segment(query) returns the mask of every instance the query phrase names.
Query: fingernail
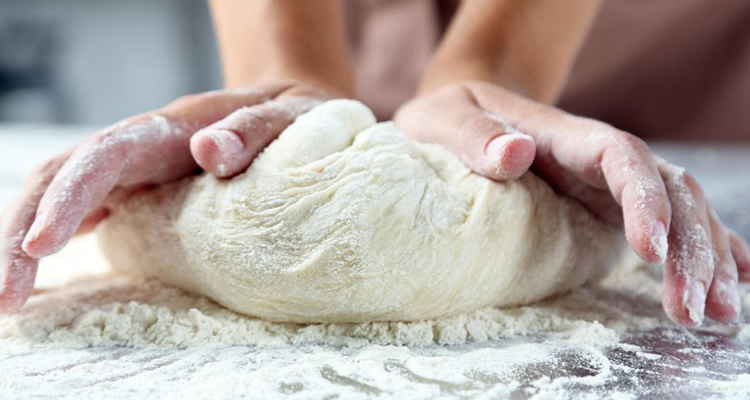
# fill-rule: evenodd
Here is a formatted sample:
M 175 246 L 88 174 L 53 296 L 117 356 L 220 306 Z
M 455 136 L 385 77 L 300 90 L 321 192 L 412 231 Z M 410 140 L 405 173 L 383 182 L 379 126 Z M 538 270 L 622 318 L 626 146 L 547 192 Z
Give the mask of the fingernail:
M 484 152 L 492 159 L 493 167 L 495 170 L 496 178 L 507 179 L 514 179 L 526 172 L 534 157 L 535 147 L 531 137 L 522 133 L 510 133 L 493 138 L 487 145 Z M 530 145 L 525 145 L 520 143 L 521 141 L 530 142 Z M 515 142 L 514 146 L 509 145 Z
M 245 147 L 244 144 L 236 134 L 226 130 L 220 129 L 212 129 L 205 133 L 215 142 L 215 144 L 222 157 L 227 158 L 231 158 L 243 152 Z
M 731 310 L 735 320 L 739 316 L 740 310 L 740 298 L 739 293 L 737 290 L 737 285 L 735 281 L 731 279 L 723 279 L 716 282 L 715 290 L 718 292 L 719 300 L 722 304 Z
M 487 145 L 485 149 L 485 154 L 492 156 L 499 155 L 503 155 L 507 150 L 507 146 L 511 141 L 520 139 L 527 140 L 533 140 L 531 137 L 522 133 L 509 133 L 502 135 L 498 136 L 491 140 Z
M 706 291 L 703 285 L 700 282 L 696 281 L 688 286 L 683 298 L 683 306 L 688 310 L 688 317 L 696 326 L 701 324 L 704 318 L 705 305 L 706 299 Z
M 657 258 L 656 262 L 661 264 L 665 262 L 667 257 L 668 249 L 668 245 L 667 232 L 665 227 L 663 223 L 657 220 L 652 226 L 650 241 L 652 251 Z
M 42 225 L 38 216 L 28 231 L 22 243 L 22 248 L 28 255 L 29 251 L 29 247 L 31 242 L 35 241 L 38 237 L 40 233 Z

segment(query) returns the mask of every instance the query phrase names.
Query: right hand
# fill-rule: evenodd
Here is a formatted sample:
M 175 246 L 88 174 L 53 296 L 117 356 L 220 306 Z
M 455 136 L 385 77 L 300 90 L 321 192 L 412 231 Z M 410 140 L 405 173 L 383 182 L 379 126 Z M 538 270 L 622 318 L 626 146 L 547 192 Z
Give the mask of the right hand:
M 710 205 L 696 180 L 682 169 L 656 156 L 641 139 L 601 122 L 568 114 L 559 109 L 529 100 L 492 83 L 477 81 L 467 81 L 450 84 L 419 96 L 402 106 L 394 118 L 398 127 L 417 140 L 440 143 L 450 149 L 478 174 L 500 181 L 517 178 L 531 168 L 556 190 L 576 200 L 605 222 L 624 227 L 626 238 L 632 249 L 646 262 L 665 264 L 662 302 L 667 315 L 679 324 L 692 327 L 702 324 L 705 314 L 719 321 L 728 322 L 738 319 L 741 307 L 737 280 L 750 282 L 750 248 L 744 239 L 724 226 Z
M 277 83 L 249 88 L 221 90 L 183 97 L 161 109 L 129 118 L 94 134 L 72 149 L 44 163 L 28 176 L 21 194 L 5 211 L 0 222 L 0 312 L 14 312 L 23 305 L 32 292 L 39 259 L 59 251 L 79 231 L 91 229 L 108 214 L 103 202 L 114 193 L 136 190 L 141 187 L 169 182 L 192 174 L 200 167 L 219 177 L 228 177 L 244 171 L 258 153 L 298 116 L 325 100 L 335 97 L 322 90 L 300 83 Z

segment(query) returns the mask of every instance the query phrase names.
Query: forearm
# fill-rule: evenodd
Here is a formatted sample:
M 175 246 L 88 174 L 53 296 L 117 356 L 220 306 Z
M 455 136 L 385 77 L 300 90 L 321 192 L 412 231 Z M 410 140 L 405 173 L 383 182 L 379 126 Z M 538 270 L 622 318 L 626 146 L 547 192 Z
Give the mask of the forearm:
M 341 5 L 339 0 L 316 0 L 312 1 L 284 0 L 209 0 L 222 61 L 226 87 L 248 86 L 263 81 L 301 81 L 344 96 L 353 96 L 353 76 L 346 43 Z
M 578 51 L 596 15 L 600 1 L 594 0 L 467 0 L 462 5 L 424 76 L 419 91 L 428 91 L 457 81 L 476 79 L 495 83 L 531 99 L 547 103 L 555 102 L 567 78 Z

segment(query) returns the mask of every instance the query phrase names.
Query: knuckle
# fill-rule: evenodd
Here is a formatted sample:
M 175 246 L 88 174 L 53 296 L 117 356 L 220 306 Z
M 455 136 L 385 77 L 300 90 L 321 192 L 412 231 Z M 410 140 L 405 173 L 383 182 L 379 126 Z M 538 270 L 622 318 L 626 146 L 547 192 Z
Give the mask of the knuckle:
M 399 128 L 404 129 L 411 124 L 412 116 L 414 114 L 414 110 L 415 106 L 413 101 L 410 101 L 398 108 L 393 116 L 393 121 Z
M 312 97 L 316 98 L 327 99 L 331 97 L 329 94 L 318 88 L 306 83 L 295 83 L 290 86 L 286 88 L 274 97 L 281 99 L 300 96 L 307 97 Z
M 730 243 L 734 246 L 746 248 L 747 247 L 747 243 L 745 239 L 739 234 L 735 231 L 731 229 L 727 228 L 727 233 Z
M 394 117 L 394 121 L 397 127 L 408 136 L 414 139 L 426 139 L 430 136 L 425 135 L 423 125 L 418 122 L 419 120 L 418 113 L 414 105 L 410 104 L 401 108 Z
M 729 237 L 727 228 L 719 221 L 714 219 L 713 217 L 709 217 L 713 220 L 710 222 L 711 234 L 714 242 L 721 246 L 721 247 L 725 252 L 729 250 L 728 243 L 729 245 Z
M 428 142 L 433 142 L 443 138 L 438 134 L 442 131 L 429 128 L 435 121 L 435 119 L 427 119 L 424 117 L 430 115 L 431 106 L 421 101 L 412 101 L 401 107 L 394 117 L 394 121 L 397 127 L 408 136 L 416 140 Z M 443 116 L 439 116 L 435 118 L 438 119 Z
M 689 172 L 685 171 L 683 174 L 682 179 L 682 183 L 687 184 L 685 185 L 692 186 L 697 185 L 697 181 L 695 177 Z
M 54 157 L 36 165 L 29 174 L 26 181 L 28 183 L 34 183 L 42 181 L 49 181 L 56 174 L 67 158 L 67 157 L 62 155 Z
M 264 130 L 271 127 L 272 121 L 265 113 L 259 111 L 257 107 L 250 106 L 237 109 L 219 123 L 217 127 L 229 130 L 242 135 L 248 135 L 260 130 Z
M 208 96 L 204 93 L 200 93 L 198 94 L 190 94 L 181 96 L 173 101 L 167 105 L 167 108 L 179 108 L 199 104 L 204 101 Z
M 106 129 L 84 140 L 79 147 L 79 153 L 89 154 L 94 153 L 100 153 L 108 149 L 111 149 L 113 145 L 118 143 L 118 137 L 122 129 Z M 129 121 L 127 124 L 122 124 L 126 127 L 131 124 Z M 73 159 L 77 159 L 79 157 L 74 156 Z
M 641 154 L 650 154 L 650 149 L 646 142 L 642 139 L 632 134 L 628 136 L 629 140 L 629 145 L 636 151 Z
M 267 123 L 271 122 L 271 110 L 266 108 L 258 107 L 245 107 L 236 111 L 236 117 L 243 123 L 248 124 L 251 129 L 256 129 L 259 127 L 265 126 Z
M 95 135 L 84 143 L 88 145 L 101 143 L 105 143 L 114 139 L 118 134 L 118 130 L 114 129 L 107 129 Z
M 475 90 L 482 90 L 492 86 L 485 81 L 479 80 L 470 80 L 460 83 L 454 84 L 458 90 L 469 92 L 473 92 Z
M 690 190 L 694 195 L 698 195 L 702 196 L 703 194 L 702 190 L 698 181 L 693 174 L 692 174 L 687 171 L 683 173 L 682 180 L 682 184 Z
M 649 148 L 645 141 L 638 137 L 625 131 L 615 130 L 613 134 L 614 140 L 617 145 L 623 148 L 628 151 L 640 154 L 645 154 L 650 152 Z
M 42 176 L 50 173 L 58 164 L 57 160 L 53 158 L 36 165 L 30 172 L 30 176 Z
M 474 92 L 476 85 L 471 82 L 462 82 L 458 83 L 454 83 L 446 85 L 435 90 L 428 95 L 422 97 L 417 101 L 421 104 L 430 104 L 428 105 L 440 104 L 446 102 L 455 102 L 456 99 L 474 99 Z
M 486 144 L 492 138 L 496 136 L 508 133 L 508 129 L 497 121 L 481 115 L 476 115 L 474 112 L 461 112 L 456 115 L 457 121 L 461 121 L 458 126 L 458 130 L 457 135 L 463 142 L 467 143 Z
M 685 194 L 689 196 L 694 200 L 697 201 L 696 206 L 705 205 L 705 197 L 702 189 L 697 179 L 691 173 L 680 167 L 677 167 L 670 164 L 672 173 L 668 178 L 668 182 L 680 192 L 686 192 Z

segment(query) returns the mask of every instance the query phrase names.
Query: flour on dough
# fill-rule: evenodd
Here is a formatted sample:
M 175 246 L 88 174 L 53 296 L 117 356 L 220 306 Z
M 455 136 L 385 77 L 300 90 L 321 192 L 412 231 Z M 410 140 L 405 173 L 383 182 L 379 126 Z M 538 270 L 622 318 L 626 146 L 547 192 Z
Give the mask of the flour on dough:
M 621 232 L 598 221 L 578 203 L 558 195 L 532 172 L 513 182 L 498 183 L 472 173 L 459 159 L 440 145 L 416 143 L 397 130 L 391 122 L 377 123 L 370 109 L 354 100 L 331 100 L 300 117 L 260 154 L 246 173 L 225 181 L 205 174 L 136 194 L 118 205 L 98 231 L 103 252 L 115 269 L 142 274 L 208 297 L 233 310 L 272 321 L 319 322 L 413 321 L 449 316 L 489 306 L 511 306 L 529 303 L 576 288 L 602 273 L 620 251 Z

